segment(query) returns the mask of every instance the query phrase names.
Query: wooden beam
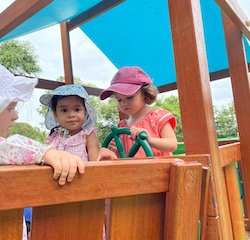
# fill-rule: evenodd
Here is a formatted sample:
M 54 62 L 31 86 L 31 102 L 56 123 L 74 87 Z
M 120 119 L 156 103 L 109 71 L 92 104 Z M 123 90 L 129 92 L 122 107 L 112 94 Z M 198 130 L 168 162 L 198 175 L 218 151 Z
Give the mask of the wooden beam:
M 233 0 L 215 0 L 215 1 L 223 11 L 231 20 L 234 24 L 246 37 L 250 42 L 250 27 L 247 26 L 247 21 L 248 19 L 238 4 L 237 1 Z
M 240 143 L 235 143 L 231 144 L 222 146 L 219 147 L 219 151 L 221 162 L 222 167 L 224 167 L 241 160 L 242 158 L 241 150 L 240 145 Z
M 76 174 L 74 181 L 70 183 L 66 183 L 63 187 L 59 185 L 57 180 L 53 180 L 53 169 L 48 166 L 1 166 L 0 171 L 0 192 L 6 194 L 0 194 L 0 210 L 6 210 L 22 208 L 29 206 L 42 206 L 76 202 L 88 200 L 109 198 L 110 197 L 118 197 L 130 195 L 165 192 L 169 190 L 170 167 L 173 162 L 183 163 L 185 165 L 183 161 L 174 158 L 167 160 L 157 160 L 153 159 L 137 161 L 137 160 L 132 161 L 120 160 L 112 161 L 90 162 L 85 163 L 85 174 Z M 114 175 L 119 177 L 114 179 Z M 120 187 L 122 186 L 130 186 L 128 187 Z
M 69 27 L 68 22 L 64 22 L 60 24 L 61 34 L 62 45 L 63 59 L 64 66 L 65 82 L 66 85 L 74 83 L 72 66 L 71 51 L 70 44 L 69 31 Z
M 104 0 L 102 1 L 93 7 L 84 12 L 73 19 L 69 21 L 69 31 L 70 31 L 76 28 L 94 18 L 98 16 L 112 8 L 121 3 L 125 1 L 126 0 Z
M 243 177 L 245 191 L 244 204 L 246 204 L 247 214 L 245 215 L 250 216 L 250 147 L 250 140 L 249 136 L 250 128 L 249 122 L 250 114 L 250 86 L 245 53 L 243 40 L 241 31 L 236 27 L 234 22 L 225 14 L 223 12 L 222 16 L 226 43 L 229 66 L 232 86 L 234 101 L 237 122 L 242 154 L 242 159 L 241 169 Z
M 55 0 L 16 0 L 7 8 L 0 14 L 0 39 L 2 38 L 14 29 L 20 25 L 28 19 L 34 15 Z
M 212 187 L 215 191 L 213 192 L 214 196 L 216 213 L 219 215 L 218 227 L 220 239 L 232 240 L 233 236 L 227 195 L 225 181 L 220 160 L 212 105 L 209 74 L 206 52 L 200 4 L 200 0 L 168 0 L 169 4 L 170 21 L 173 45 L 176 70 L 177 82 L 179 96 L 185 148 L 186 154 L 211 154 L 211 161 L 209 167 L 211 167 L 211 183 Z

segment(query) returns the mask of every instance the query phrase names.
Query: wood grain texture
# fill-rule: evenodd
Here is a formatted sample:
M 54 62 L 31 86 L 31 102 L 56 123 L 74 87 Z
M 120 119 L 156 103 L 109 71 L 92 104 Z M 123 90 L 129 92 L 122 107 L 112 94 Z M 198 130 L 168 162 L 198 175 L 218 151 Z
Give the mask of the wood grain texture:
M 43 207 L 39 207 L 33 208 L 32 236 L 32 238 L 37 240 L 52 239 L 64 239 L 77 240 L 82 239 L 83 235 L 85 239 L 92 240 L 102 239 L 103 234 L 104 214 L 104 199 L 100 199 L 102 200 L 87 201 L 79 203 L 75 203 L 56 205 L 49 206 Z
M 218 227 L 219 223 L 218 224 L 219 219 L 218 215 L 217 217 L 208 217 L 207 222 L 207 231 L 206 240 L 222 240 L 219 237 Z
M 234 236 L 234 240 L 239 240 L 246 239 L 246 235 L 243 216 L 242 207 L 241 209 L 240 192 L 238 182 L 237 174 L 235 165 L 236 164 L 232 163 L 231 164 L 226 166 L 224 172 L 225 170 L 225 177 L 227 185 L 227 191 L 229 202 L 233 230 Z
M 158 240 L 163 239 L 164 233 L 164 223 L 165 211 L 166 193 L 160 193 L 158 194 L 149 194 L 136 196 L 132 196 L 112 199 L 111 217 L 110 234 L 110 240 L 124 239 L 139 240 L 151 239 Z
M 230 144 L 221 146 L 219 147 L 219 151 L 221 162 L 222 167 L 224 167 L 231 164 L 241 160 L 242 158 L 241 148 L 240 143 L 233 143 L 235 144 Z
M 0 20 L 1 18 L 0 25 L 0 39 L 6 35 L 14 29 L 20 25 L 35 14 L 52 2 L 55 0 L 16 0 L 7 8 L 0 14 Z
M 238 4 L 236 0 L 215 0 L 215 1 L 232 22 L 248 39 L 250 42 L 250 29 L 247 25 L 247 22 L 248 18 Z
M 223 24 L 226 43 L 229 66 L 233 93 L 235 109 L 236 116 L 240 140 L 243 161 L 242 162 L 242 167 L 241 169 L 244 181 L 245 193 L 244 202 L 247 206 L 247 216 L 250 216 L 250 146 L 250 140 L 249 136 L 250 128 L 249 120 L 250 116 L 250 86 L 248 73 L 247 68 L 246 59 L 242 34 L 240 31 L 228 17 L 226 14 L 222 13 Z M 234 4 L 237 4 L 236 0 Z
M 16 209 L 14 210 L 0 211 L 0 240 L 18 240 L 22 239 L 23 223 L 23 209 Z M 3 194 L 3 192 L 0 193 Z
M 190 239 L 198 239 L 198 224 L 200 207 L 201 195 L 201 184 L 202 168 L 201 164 L 197 165 L 198 164 L 186 163 L 184 164 L 180 163 L 176 163 L 171 166 L 170 181 L 170 185 L 169 196 L 167 204 L 167 226 L 166 239 L 169 240 L 177 239 L 181 240 Z
M 214 186 L 214 199 L 218 206 L 220 216 L 219 221 L 219 233 L 221 239 L 229 240 L 233 239 L 229 207 L 226 192 L 226 187 L 219 155 L 218 146 L 212 106 L 209 73 L 207 61 L 203 27 L 199 0 L 169 0 L 169 5 L 170 21 L 173 45 L 176 70 L 178 92 L 179 96 L 185 148 L 186 154 L 211 154 L 211 174 Z
M 86 163 L 86 169 L 84 175 L 76 174 L 74 181 L 63 186 L 59 186 L 58 182 L 52 178 L 53 169 L 46 166 L 0 166 L 0 192 L 6 192 L 0 195 L 0 210 L 17 208 L 41 206 L 54 204 L 67 203 L 89 200 L 130 195 L 151 193 L 164 192 L 168 191 L 169 187 L 169 182 L 170 164 L 173 160 L 152 160 L 130 161 L 124 160 L 120 161 L 100 162 Z
M 74 81 L 73 78 L 72 62 L 71 55 L 70 39 L 69 32 L 69 26 L 68 22 L 64 22 L 60 24 L 61 34 L 62 45 L 63 59 L 64 66 L 65 82 L 66 86 L 68 84 L 73 84 Z

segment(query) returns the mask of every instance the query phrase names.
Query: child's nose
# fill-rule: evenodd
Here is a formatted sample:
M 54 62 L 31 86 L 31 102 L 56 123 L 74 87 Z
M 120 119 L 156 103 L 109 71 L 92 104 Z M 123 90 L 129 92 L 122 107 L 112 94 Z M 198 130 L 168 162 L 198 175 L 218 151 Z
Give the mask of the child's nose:
M 18 115 L 17 114 L 15 110 L 12 116 L 12 121 L 14 121 L 18 119 Z
M 70 111 L 68 116 L 70 117 L 74 117 L 75 116 L 74 111 Z

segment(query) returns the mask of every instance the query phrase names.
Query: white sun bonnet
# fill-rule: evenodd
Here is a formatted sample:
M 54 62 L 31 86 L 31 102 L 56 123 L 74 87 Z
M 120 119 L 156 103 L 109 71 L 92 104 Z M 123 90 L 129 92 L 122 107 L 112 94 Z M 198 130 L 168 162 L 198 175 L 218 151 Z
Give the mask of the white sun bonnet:
M 6 109 L 11 102 L 17 102 L 21 101 L 23 102 L 27 101 L 30 97 L 34 89 L 38 82 L 39 81 L 35 78 L 30 78 L 19 76 L 15 76 L 8 70 L 0 64 L 0 113 Z

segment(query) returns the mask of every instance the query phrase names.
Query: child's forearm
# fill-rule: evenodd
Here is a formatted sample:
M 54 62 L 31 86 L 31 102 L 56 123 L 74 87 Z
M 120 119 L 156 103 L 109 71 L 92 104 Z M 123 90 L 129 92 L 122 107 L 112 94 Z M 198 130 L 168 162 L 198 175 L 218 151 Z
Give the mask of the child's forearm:
M 150 146 L 153 148 L 157 149 L 161 151 L 168 152 L 174 152 L 177 148 L 177 140 L 172 138 L 155 138 L 149 137 L 151 138 L 147 138 L 147 140 Z

